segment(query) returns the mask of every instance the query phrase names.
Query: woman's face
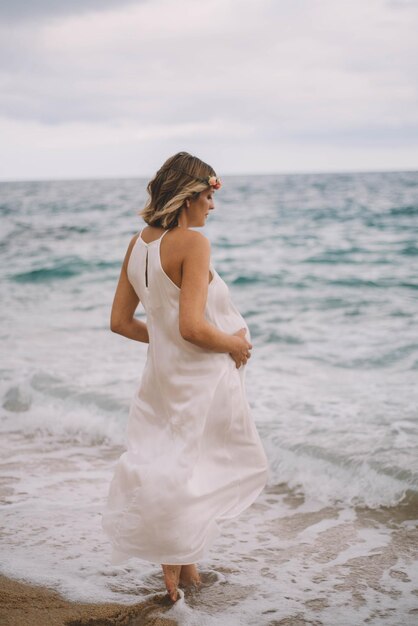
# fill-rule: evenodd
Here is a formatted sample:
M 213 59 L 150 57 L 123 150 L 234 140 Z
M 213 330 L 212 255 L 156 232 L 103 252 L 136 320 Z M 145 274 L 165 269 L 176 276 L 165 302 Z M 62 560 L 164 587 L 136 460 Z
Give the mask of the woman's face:
M 214 191 L 211 186 L 200 193 L 196 200 L 190 199 L 190 204 L 187 211 L 189 226 L 204 226 L 209 212 L 210 210 L 214 209 Z

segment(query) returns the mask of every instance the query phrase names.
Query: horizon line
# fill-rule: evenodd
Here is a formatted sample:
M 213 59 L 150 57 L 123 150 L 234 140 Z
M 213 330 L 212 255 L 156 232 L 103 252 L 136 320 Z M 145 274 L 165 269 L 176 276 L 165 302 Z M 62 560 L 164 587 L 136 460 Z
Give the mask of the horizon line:
M 317 170 L 266 172 L 247 172 L 223 174 L 221 178 L 252 176 L 295 176 L 318 175 L 343 174 L 355 174 L 414 173 L 418 172 L 418 167 L 415 169 L 393 169 L 337 170 Z M 148 175 L 143 174 L 139 175 L 115 175 L 56 178 L 35 178 L 31 179 L 27 178 L 5 179 L 0 178 L 0 184 L 9 183 L 67 182 L 90 181 L 121 180 L 138 180 L 145 179 L 150 180 L 155 174 Z

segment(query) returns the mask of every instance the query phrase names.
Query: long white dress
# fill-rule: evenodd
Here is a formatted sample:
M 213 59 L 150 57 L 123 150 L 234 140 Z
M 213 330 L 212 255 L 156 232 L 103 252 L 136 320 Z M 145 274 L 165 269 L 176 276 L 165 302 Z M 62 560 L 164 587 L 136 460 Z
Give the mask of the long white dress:
M 127 449 L 118 460 L 102 518 L 102 526 L 112 545 L 111 563 L 119 564 L 133 556 L 152 563 L 183 564 L 194 563 L 207 556 L 208 549 L 220 534 L 222 522 L 238 515 L 253 503 L 266 484 L 269 471 L 268 461 L 257 430 L 251 416 L 244 385 L 245 365 L 238 368 L 229 354 L 210 351 L 186 341 L 179 332 L 179 289 L 163 270 L 160 257 L 160 243 L 167 229 L 159 239 L 146 244 L 140 234 L 133 247 L 127 269 L 128 277 L 145 310 L 149 337 L 146 362 L 138 388 L 131 402 L 126 435 Z M 231 299 L 228 287 L 210 262 L 212 278 L 209 284 L 205 318 L 224 332 L 233 333 L 246 326 L 247 338 L 251 342 L 248 326 Z

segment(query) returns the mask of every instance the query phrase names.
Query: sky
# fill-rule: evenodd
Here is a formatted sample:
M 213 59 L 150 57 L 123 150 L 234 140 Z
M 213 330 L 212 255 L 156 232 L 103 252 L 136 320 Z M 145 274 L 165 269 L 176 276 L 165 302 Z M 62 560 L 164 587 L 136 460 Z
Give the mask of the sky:
M 183 149 L 211 164 L 219 175 L 304 172 L 418 170 L 418 0 L 12 0 L 0 0 L 0 180 L 29 180 L 151 176 L 169 156 Z

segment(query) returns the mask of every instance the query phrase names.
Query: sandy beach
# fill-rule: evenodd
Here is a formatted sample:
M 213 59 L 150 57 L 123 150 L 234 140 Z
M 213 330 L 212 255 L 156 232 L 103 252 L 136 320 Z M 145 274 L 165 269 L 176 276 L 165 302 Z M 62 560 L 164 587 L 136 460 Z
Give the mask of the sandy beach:
M 43 587 L 30 585 L 0 576 L 0 623 L 4 626 L 72 626 L 92 625 L 103 626 L 111 625 L 130 626 L 140 625 L 165 626 L 173 626 L 178 622 L 162 617 L 156 617 L 155 612 L 162 613 L 171 605 L 169 598 L 161 598 L 128 606 L 113 604 L 89 604 L 70 602 L 52 590 Z

